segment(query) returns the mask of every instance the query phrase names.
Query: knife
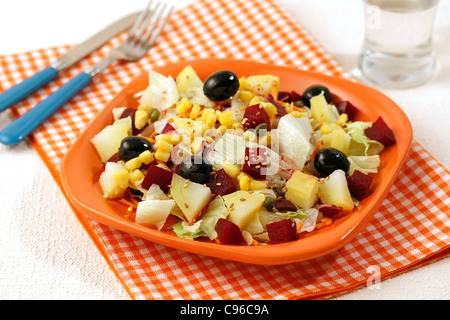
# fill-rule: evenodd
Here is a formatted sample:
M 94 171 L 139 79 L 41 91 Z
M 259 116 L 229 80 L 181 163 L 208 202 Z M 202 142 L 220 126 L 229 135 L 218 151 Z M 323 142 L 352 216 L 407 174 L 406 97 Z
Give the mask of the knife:
M 28 96 L 39 89 L 43 86 L 56 78 L 61 71 L 72 66 L 74 64 L 112 39 L 116 35 L 129 29 L 135 22 L 141 13 L 141 11 L 124 17 L 116 21 L 80 44 L 59 57 L 57 61 L 20 83 L 14 86 L 0 94 L 0 113 Z

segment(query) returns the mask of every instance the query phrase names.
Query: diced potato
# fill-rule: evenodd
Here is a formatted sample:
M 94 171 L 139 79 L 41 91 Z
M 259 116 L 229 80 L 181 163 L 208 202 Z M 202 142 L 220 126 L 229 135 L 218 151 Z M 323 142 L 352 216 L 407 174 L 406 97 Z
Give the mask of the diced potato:
M 355 207 L 349 190 L 344 170 L 336 170 L 326 178 L 323 183 L 319 184 L 318 192 L 320 199 L 322 203 L 331 204 L 342 208 L 345 210 L 351 210 Z
M 99 182 L 101 187 L 105 198 L 110 199 L 119 198 L 123 196 L 129 184 L 129 173 L 125 166 L 119 163 L 111 162 L 107 162 L 105 166 L 105 171 L 100 175 Z
M 341 151 L 348 156 L 349 155 L 349 151 L 351 139 L 350 135 L 346 133 L 343 129 L 332 130 L 329 134 L 326 134 L 322 135 L 321 140 L 322 140 L 322 144 L 321 148 L 330 148 L 328 147 L 334 148 Z
M 173 174 L 171 186 L 171 195 L 181 210 L 188 223 L 193 224 L 210 202 L 212 193 L 210 188 L 201 184 L 187 180 L 177 174 Z
M 311 114 L 314 119 L 322 123 L 331 123 L 336 122 L 336 118 L 333 113 L 331 107 L 326 100 L 325 95 L 321 94 L 310 99 L 311 109 Z
M 290 201 L 294 204 L 302 209 L 308 209 L 312 207 L 316 202 L 318 198 L 318 188 L 319 186 L 317 177 L 297 171 L 295 171 L 288 180 L 285 185 L 286 189 L 285 198 Z
M 255 213 L 260 210 L 265 199 L 265 196 L 262 194 L 250 193 L 246 191 L 239 190 L 233 193 L 223 196 L 225 203 L 230 212 L 228 218 L 242 229 L 251 221 Z
M 176 79 L 176 83 L 179 94 L 184 93 L 190 88 L 201 88 L 203 87 L 203 83 L 196 73 L 192 66 L 188 65 L 179 73 Z
M 280 84 L 280 80 L 279 77 L 271 75 L 255 75 L 247 78 L 245 83 L 247 90 L 254 91 L 258 93 L 266 96 L 271 93 L 272 87 L 274 85 L 276 86 L 276 90 L 278 94 Z
M 129 136 L 129 127 L 126 123 L 122 122 L 117 123 L 112 125 L 107 126 L 90 141 L 93 143 L 101 158 L 102 162 L 106 162 L 113 155 L 118 152 L 119 147 L 121 142 L 125 137 Z

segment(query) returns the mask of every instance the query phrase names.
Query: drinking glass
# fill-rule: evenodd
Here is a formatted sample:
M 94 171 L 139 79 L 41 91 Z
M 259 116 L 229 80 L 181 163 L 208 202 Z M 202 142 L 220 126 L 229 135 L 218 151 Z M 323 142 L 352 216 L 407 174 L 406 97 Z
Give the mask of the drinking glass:
M 433 29 L 439 0 L 364 0 L 365 18 L 365 35 L 363 47 L 360 53 L 358 66 L 360 74 L 371 82 L 384 87 L 400 89 L 418 86 L 429 80 L 434 73 L 436 66 L 435 56 L 433 50 Z

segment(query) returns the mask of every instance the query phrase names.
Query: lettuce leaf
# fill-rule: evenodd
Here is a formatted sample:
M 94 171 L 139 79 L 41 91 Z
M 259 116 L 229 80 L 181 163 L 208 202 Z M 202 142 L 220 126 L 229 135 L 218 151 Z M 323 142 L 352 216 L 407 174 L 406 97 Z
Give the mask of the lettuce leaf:
M 217 236 L 217 232 L 215 230 L 215 226 L 217 222 L 220 218 L 227 218 L 229 211 L 225 205 L 222 196 L 218 196 L 211 201 L 205 211 L 202 215 L 202 219 L 200 225 L 205 234 L 208 236 L 210 240 L 214 240 Z
M 294 212 L 295 211 L 281 212 L 275 212 L 276 215 L 284 217 L 291 218 L 303 219 L 308 217 L 309 215 L 299 210 L 300 211 Z
M 304 214 L 308 217 L 304 218 L 303 219 L 303 223 L 299 233 L 306 232 L 310 232 L 314 230 L 316 225 L 317 219 L 319 213 L 318 209 L 314 208 L 309 208 L 311 209 L 305 210 Z M 301 221 L 294 218 L 298 224 Z
M 350 175 L 352 175 L 355 170 L 357 170 L 363 173 L 367 174 L 372 173 L 376 173 L 378 172 L 378 168 L 380 164 L 380 156 L 378 155 L 375 155 L 371 156 L 349 156 L 348 159 L 350 163 L 349 174 Z
M 377 141 L 371 139 L 366 136 L 365 131 L 368 128 L 373 124 L 370 122 L 366 122 L 359 121 L 355 122 L 347 123 L 344 129 L 351 137 L 350 147 L 349 151 L 349 155 L 362 156 L 376 155 L 380 153 L 384 148 L 383 144 Z
M 195 223 L 196 224 L 190 225 L 184 221 L 181 221 L 176 224 L 172 225 L 172 229 L 177 235 L 177 236 L 181 238 L 193 240 L 194 239 L 205 235 L 204 231 L 200 228 L 201 220 L 200 220 Z
M 135 219 L 136 223 L 146 225 L 153 225 L 157 226 L 158 230 L 161 230 L 164 225 L 166 220 L 175 204 L 175 200 L 147 200 L 139 202 L 136 211 L 136 217 Z
M 159 186 L 160 185 L 153 184 L 144 194 L 143 200 L 157 200 L 161 199 L 163 200 L 167 200 L 169 199 L 167 195 L 163 192 Z

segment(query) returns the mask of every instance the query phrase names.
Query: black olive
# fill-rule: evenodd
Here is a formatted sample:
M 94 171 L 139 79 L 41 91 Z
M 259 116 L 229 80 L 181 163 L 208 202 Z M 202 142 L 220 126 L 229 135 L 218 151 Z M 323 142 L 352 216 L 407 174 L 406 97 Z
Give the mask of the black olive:
M 212 165 L 206 161 L 203 157 L 197 156 L 192 156 L 192 157 L 184 161 L 180 164 L 178 174 L 184 178 L 197 183 L 203 184 L 209 181 L 210 175 L 212 169 Z
M 305 106 L 310 107 L 310 99 L 318 95 L 323 94 L 328 103 L 332 103 L 332 97 L 330 92 L 328 88 L 324 86 L 320 85 L 314 85 L 309 87 L 303 92 L 301 100 Z
M 314 165 L 317 171 L 323 176 L 327 176 L 336 170 L 340 169 L 347 173 L 349 169 L 350 165 L 349 161 L 344 153 L 339 150 L 332 148 L 324 148 L 319 150 L 316 154 L 314 158 Z
M 228 99 L 234 95 L 238 91 L 239 87 L 239 80 L 237 76 L 232 72 L 228 70 L 223 70 L 215 73 L 209 76 L 205 82 L 203 87 L 203 91 L 206 96 L 213 101 L 220 101 Z
M 121 142 L 118 152 L 120 159 L 126 162 L 138 156 L 143 152 L 147 150 L 151 150 L 153 146 L 147 139 L 141 137 L 135 136 L 131 136 L 124 138 Z

